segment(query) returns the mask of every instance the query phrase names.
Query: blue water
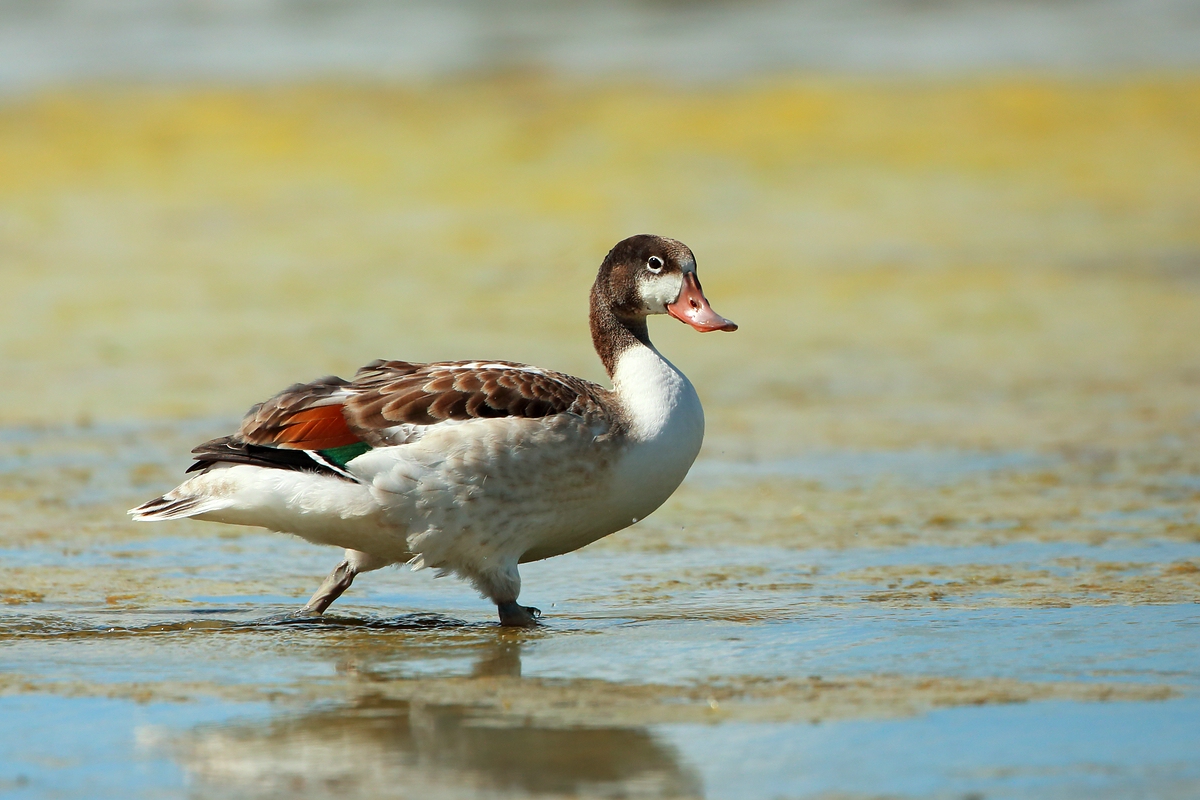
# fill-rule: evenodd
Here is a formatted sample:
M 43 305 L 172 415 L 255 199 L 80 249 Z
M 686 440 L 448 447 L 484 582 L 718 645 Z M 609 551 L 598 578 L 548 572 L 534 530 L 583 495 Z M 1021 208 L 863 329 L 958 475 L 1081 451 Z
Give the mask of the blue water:
M 4 798 L 103 798 L 184 797 L 185 777 L 183 769 L 165 751 L 154 748 L 152 742 L 177 731 L 208 723 L 261 717 L 267 712 L 266 704 L 240 703 L 143 703 L 96 697 L 65 697 L 39 694 L 0 697 L 0 792 Z
M 1072 798 L 1195 797 L 1200 782 L 1200 698 L 1192 695 L 1165 702 L 1070 703 L 1057 702 L 935 710 L 911 719 L 783 723 L 671 725 L 593 730 L 609 751 L 596 749 L 593 756 L 610 779 L 645 779 L 641 772 L 669 773 L 672 785 L 691 786 L 708 798 L 814 797 L 835 794 L 899 797 Z M 302 762 L 288 756 L 325 742 L 333 754 L 348 744 L 383 762 L 376 766 L 384 772 L 424 758 L 424 771 L 443 776 L 465 775 L 500 795 L 538 796 L 540 788 L 587 790 L 590 781 L 566 765 L 519 759 L 505 767 L 489 760 L 485 754 L 524 735 L 539 741 L 568 743 L 577 733 L 530 728 L 519 719 L 492 721 L 486 729 L 473 728 L 470 715 L 455 709 L 432 710 L 442 718 L 436 742 L 413 738 L 414 708 L 403 704 L 361 711 L 324 708 L 302 716 L 254 703 L 138 703 L 126 700 L 24 695 L 0 699 L 0 793 L 9 798 L 123 798 L 196 796 L 197 775 L 219 775 L 222 794 L 199 792 L 199 796 L 275 796 L 271 776 L 305 774 Z M 372 781 L 360 779 L 333 796 L 366 796 Z M 313 765 L 312 773 L 328 773 L 328 765 Z M 641 752 L 641 760 L 629 758 L 628 748 Z
M 1052 702 L 1013 706 L 935 710 L 912 720 L 859 720 L 814 724 L 778 724 L 664 727 L 655 731 L 701 773 L 708 798 L 824 796 L 828 795 L 961 798 L 1045 798 L 1091 800 L 1126 798 L 1193 798 L 1200 795 L 1200 696 L 1170 702 L 1093 704 Z
M 130 571 L 174 580 L 170 604 L 131 606 L 74 603 L 54 598 L 0 608 L 0 796 L 20 798 L 697 796 L 716 798 L 826 797 L 1049 798 L 1200 797 L 1200 603 L 1028 606 L 997 590 L 910 604 L 874 602 L 881 585 L 862 576 L 876 568 L 995 567 L 1040 571 L 1066 579 L 1089 574 L 1099 562 L 1123 575 L 1157 575 L 1168 563 L 1200 562 L 1200 543 L 1128 537 L 1098 545 L 1018 540 L 999 545 L 878 547 L 832 550 L 730 545 L 648 550 L 600 547 L 523 567 L 523 599 L 545 610 L 545 628 L 530 634 L 503 633 L 494 626 L 494 609 L 461 582 L 400 569 L 364 574 L 324 622 L 289 617 L 337 560 L 338 553 L 275 534 L 176 535 L 147 528 L 147 536 L 89 536 L 73 547 L 37 538 L 0 550 L 0 561 L 15 575 L 62 568 L 61 582 L 85 578 L 94 590 Z M 558 688 L 618 697 L 629 686 L 763 685 L 777 680 L 850 679 L 886 687 L 920 678 L 1155 687 L 1163 700 L 1099 702 L 1044 701 L 910 711 L 921 703 L 880 703 L 860 718 L 687 724 L 634 719 L 620 725 L 569 713 L 566 722 L 471 706 L 495 675 L 533 695 Z M 33 477 L 76 516 L 113 515 L 154 490 L 133 479 L 143 463 L 173 473 L 199 429 L 149 431 L 115 427 L 61 431 L 0 431 L 0 470 Z M 764 465 L 699 464 L 697 482 L 805 479 L 832 484 L 907 482 L 917 490 L 1045 466 L 1037 454 L 934 452 L 822 453 Z M 432 681 L 438 697 L 396 700 L 413 681 Z M 11 518 L 38 511 L 41 495 L 34 491 L 9 509 Z M 1130 512 L 1097 523 L 1137 531 L 1144 518 Z M 218 584 L 242 593 L 216 594 Z

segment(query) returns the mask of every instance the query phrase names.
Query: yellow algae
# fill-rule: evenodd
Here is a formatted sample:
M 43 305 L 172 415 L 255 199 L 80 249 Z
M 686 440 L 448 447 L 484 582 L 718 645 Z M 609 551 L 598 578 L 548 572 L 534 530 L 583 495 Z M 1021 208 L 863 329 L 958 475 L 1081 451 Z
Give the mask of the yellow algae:
M 778 678 L 754 676 L 725 676 L 676 685 L 639 682 L 613 682 L 595 679 L 541 679 L 483 672 L 468 676 L 406 677 L 373 673 L 368 666 L 343 664 L 335 677 L 277 685 L 271 689 L 247 683 L 173 680 L 99 683 L 51 680 L 15 673 L 0 674 L 0 695 L 46 691 L 65 696 L 96 696 L 174 702 L 214 698 L 243 701 L 271 699 L 285 706 L 340 703 L 332 716 L 353 716 L 356 708 L 378 707 L 378 703 L 416 703 L 471 713 L 481 719 L 504 717 L 528 725 L 549 725 L 562 728 L 636 725 L 682 724 L 713 721 L 714 710 L 722 722 L 771 722 L 904 717 L 939 708 L 1046 701 L 1162 701 L 1178 695 L 1177 689 L 1165 684 L 1058 681 L 1044 682 L 997 678 L 963 678 L 935 675 L 856 674 Z M 381 645 L 359 642 L 374 651 Z
M 959 607 L 1028 607 L 1086 605 L 1090 606 L 1147 604 L 1200 603 L 1200 581 L 1193 575 L 1184 576 L 1164 570 L 1160 572 L 1151 564 L 1125 564 L 1122 569 L 1135 574 L 1117 574 L 1089 562 L 1065 574 L 1011 565 L 969 565 L 950 567 L 943 570 L 936 588 L 930 591 L 928 582 L 911 579 L 922 569 L 911 567 L 878 567 L 841 573 L 838 577 L 844 581 L 871 586 L 886 585 L 886 589 L 861 595 L 863 600 L 901 606 L 919 605 L 928 601 L 951 600 Z
M 568 88 L 534 79 L 444 83 L 424 88 L 319 85 L 258 89 L 104 89 L 46 94 L 0 107 L 0 237 L 6 282 L 0 343 L 8 377 L 0 390 L 0 419 L 17 422 L 235 414 L 291 380 L 351 369 L 375 356 L 430 358 L 500 354 L 599 377 L 582 321 L 591 273 L 609 244 L 631 232 L 655 229 L 692 243 L 714 304 L 744 325 L 737 337 L 700 340 L 662 324 L 654 332 L 699 382 L 718 433 L 743 449 L 768 448 L 771 440 L 903 446 L 912 442 L 1034 445 L 1178 427 L 1199 370 L 1190 324 L 1200 309 L 1193 274 L 1200 235 L 1200 85 L 1194 79 L 1108 81 L 1009 80 L 909 83 L 784 79 L 685 91 L 626 84 Z M 1114 395 L 1128 404 L 1120 426 L 1103 405 Z M 767 436 L 758 421 L 768 415 L 782 423 L 787 436 Z
M 38 603 L 44 601 L 45 595 L 41 592 L 25 588 L 0 588 L 0 602 L 9 605 L 20 605 L 28 603 Z
M 715 479 L 704 473 L 693 475 L 656 515 L 641 523 L 633 534 L 608 538 L 594 546 L 614 550 L 648 550 L 699 545 L 769 545 L 801 549 L 863 547 L 992 545 L 1013 542 L 1084 542 L 1096 544 L 1136 540 L 1196 541 L 1195 521 L 1198 511 L 1193 490 L 1171 491 L 1169 486 L 1200 476 L 1200 464 L 1193 453 L 1184 457 L 1184 464 L 1166 468 L 1155 456 L 1160 452 L 1152 443 L 1123 451 L 1121 464 L 1093 472 L 1094 462 L 1068 453 L 1056 454 L 1055 474 L 1062 476 L 1057 484 L 1047 484 L 1042 471 L 1033 478 L 1019 467 L 948 477 L 948 486 L 932 486 L 903 479 L 903 467 L 892 474 L 846 482 L 833 473 L 827 482 L 812 482 L 770 473 L 749 479 Z M 794 513 L 797 502 L 805 508 L 802 516 Z
M 1165 566 L 1152 562 L 1103 563 L 1086 558 L 1049 560 L 1032 567 L 1013 554 L 1013 563 L 930 563 L 926 561 L 877 566 L 854 565 L 849 568 L 826 572 L 806 567 L 806 557 L 801 553 L 781 571 L 741 566 L 728 568 L 725 574 L 714 574 L 707 568 L 676 567 L 668 573 L 646 572 L 627 576 L 624 587 L 605 599 L 633 609 L 649 603 L 684 609 L 697 591 L 721 592 L 707 599 L 704 616 L 723 619 L 751 610 L 757 619 L 785 619 L 794 616 L 797 605 L 809 604 L 819 593 L 821 605 L 854 605 L 865 602 L 911 607 L 939 601 L 952 602 L 956 608 L 1012 608 L 1057 605 L 1095 606 L 1200 603 L 1200 569 L 1186 560 Z M 950 557 L 952 550 L 944 550 L 927 558 Z
M 446 82 L 422 86 L 316 84 L 262 88 L 101 88 L 43 93 L 0 106 L 0 360 L 0 425 L 32 436 L 0 444 L 0 544 L 6 547 L 104 548 L 164 536 L 215 542 L 229 530 L 185 521 L 158 528 L 126 522 L 123 509 L 173 485 L 193 444 L 224 432 L 248 406 L 293 382 L 332 372 L 345 375 L 372 358 L 510 357 L 601 379 L 584 323 L 587 290 L 600 257 L 617 238 L 648 229 L 690 242 L 714 307 L 743 325 L 736 335 L 702 337 L 668 320 L 655 320 L 654 339 L 695 380 L 709 416 L 703 463 L 785 464 L 744 482 L 697 472 L 656 516 L 595 546 L 598 551 L 664 553 L 699 546 L 755 545 L 803 550 L 1137 540 L 1197 541 L 1200 447 L 1196 400 L 1200 379 L 1200 81 L 1189 77 L 888 81 L 778 78 L 683 90 L 628 83 L 569 86 L 531 78 Z M 11 587 L 57 602 L 175 604 L 195 596 L 304 594 L 320 576 L 249 577 L 161 576 L 129 556 L 102 587 L 84 566 L 27 569 Z M 1192 602 L 1188 568 L 1163 564 L 1160 584 L 1133 577 L 1030 578 L 1018 569 L 948 577 L 964 587 L 921 587 L 913 601 L 1115 603 Z M 1031 455 L 1030 465 L 949 475 L 939 483 L 787 474 L 786 459 L 821 452 L 925 451 Z M 882 572 L 853 592 L 824 578 L 712 572 L 687 576 L 705 586 L 789 587 L 852 602 L 912 576 Z M 681 588 L 652 580 L 623 590 L 622 598 L 674 598 Z M 150 434 L 105 428 L 120 420 L 163 424 Z M 212 420 L 175 431 L 173 419 Z M 984 599 L 975 584 L 1006 589 Z
M 325 84 L 254 89 L 95 89 L 42 94 L 0 106 L 0 359 L 0 423 L 52 425 L 41 438 L 6 450 L 20 466 L 0 472 L 0 539 L 7 544 L 133 540 L 162 534 L 124 521 L 122 509 L 172 484 L 193 443 L 220 433 L 248 406 L 295 380 L 351 370 L 372 358 L 506 357 L 601 377 L 584 328 L 586 293 L 596 262 L 613 240 L 637 230 L 657 230 L 692 243 L 714 306 L 743 324 L 737 335 L 701 337 L 666 320 L 652 334 L 697 383 L 709 417 L 705 460 L 767 462 L 823 449 L 952 448 L 1047 455 L 1050 465 L 963 478 L 947 488 L 765 476 L 753 484 L 689 482 L 660 514 L 599 547 L 661 549 L 699 544 L 763 544 L 802 548 L 1155 538 L 1196 541 L 1195 490 L 1163 488 L 1200 477 L 1200 428 L 1194 423 L 1200 367 L 1194 320 L 1200 319 L 1200 84 L 1194 78 L 1064 81 L 1021 78 L 953 83 L 778 79 L 683 91 L 630 84 L 567 87 L 534 79 L 446 82 L 422 88 Z M 97 422 L 199 416 L 217 420 L 200 430 L 155 435 L 169 461 L 142 456 L 143 441 L 87 432 Z M 129 477 L 97 507 L 76 502 L 118 469 Z M 216 527 L 177 522 L 171 532 L 184 538 L 217 536 Z M 1169 511 L 1114 525 L 1140 507 Z M 51 445 L 57 461 L 34 470 Z
M 180 577 L 174 574 L 168 578 L 161 575 L 162 570 L 136 565 L 121 568 L 103 567 L 71 567 L 49 564 L 34 568 L 8 567 L 4 579 L 6 586 L 0 589 L 0 601 L 11 604 L 38 603 L 81 604 L 87 606 L 113 606 L 122 608 L 175 607 L 191 605 L 190 596 L 256 593 L 275 589 L 299 597 L 308 587 L 285 575 L 265 576 L 260 580 L 239 582 L 214 579 L 203 576 Z M 186 572 L 185 564 L 180 564 L 171 573 Z

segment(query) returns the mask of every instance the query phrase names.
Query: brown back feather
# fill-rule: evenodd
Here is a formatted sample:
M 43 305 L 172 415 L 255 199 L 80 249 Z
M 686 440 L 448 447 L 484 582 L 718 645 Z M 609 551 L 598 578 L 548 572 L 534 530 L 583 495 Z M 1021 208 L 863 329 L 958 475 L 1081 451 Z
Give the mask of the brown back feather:
M 345 401 L 345 413 L 353 428 L 370 441 L 370 432 L 399 425 L 430 425 L 442 421 L 513 416 L 535 418 L 568 412 L 587 416 L 601 414 L 605 389 L 587 381 L 561 374 L 533 370 L 511 362 L 487 362 L 476 368 L 467 365 L 480 362 L 445 362 L 419 365 L 397 361 L 379 361 L 361 369 L 350 386 L 353 395 Z
M 532 370 L 512 362 L 444 362 L 428 364 L 380 360 L 361 368 L 351 382 L 332 375 L 307 384 L 297 384 L 249 410 L 235 439 L 248 443 L 291 449 L 327 449 L 363 441 L 376 446 L 392 444 L 380 431 L 402 425 L 425 426 L 448 420 L 508 417 L 540 418 L 566 412 L 601 419 L 612 426 L 603 404 L 609 392 L 596 384 L 564 374 Z

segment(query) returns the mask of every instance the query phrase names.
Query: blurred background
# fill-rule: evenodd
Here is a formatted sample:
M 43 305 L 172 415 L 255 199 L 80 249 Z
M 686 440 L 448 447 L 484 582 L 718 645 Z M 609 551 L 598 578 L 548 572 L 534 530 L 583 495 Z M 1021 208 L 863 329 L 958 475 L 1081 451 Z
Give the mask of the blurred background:
M 1200 4 L 1192 0 L 427 0 L 0 0 L 0 603 L 0 787 L 30 796 L 204 796 L 380 796 L 404 784 L 430 796 L 1043 797 L 1196 797 L 1200 572 Z M 338 605 L 350 618 L 299 632 L 258 619 L 298 605 L 338 556 L 276 535 L 193 522 L 135 527 L 123 511 L 175 485 L 195 443 L 229 431 L 246 408 L 293 382 L 353 370 L 372 359 L 513 359 L 604 380 L 587 335 L 587 289 L 614 242 L 647 231 L 689 243 L 713 308 L 742 325 L 737 334 L 704 336 L 664 318 L 650 326 L 655 342 L 696 384 L 709 418 L 705 450 L 685 485 L 655 517 L 578 553 L 525 568 L 525 600 L 548 611 L 549 632 L 507 639 L 490 625 L 492 611 L 459 583 L 383 572 L 363 577 Z M 411 616 L 417 610 L 452 615 L 444 629 Z
M 872 446 L 915 425 L 915 436 L 994 444 L 1007 437 L 1058 436 L 1077 415 L 1041 420 L 1062 397 L 1031 406 L 1029 395 L 1116 383 L 1155 408 L 1168 401 L 1167 385 L 1195 367 L 1190 316 L 1200 225 L 1199 8 L 1189 0 L 741 2 L 324 2 L 320 0 L 4 0 L 0 6 L 0 258 L 4 276 L 0 418 L 8 423 L 225 416 L 299 378 L 348 371 L 373 358 L 512 357 L 601 378 L 585 334 L 586 288 L 608 246 L 635 231 L 668 234 L 692 245 L 716 308 L 746 323 L 740 336 L 693 339 L 675 325 L 656 333 L 702 387 L 746 457 L 780 438 L 749 444 L 747 426 L 797 424 L 783 450 L 831 435 L 854 405 Z M 993 407 L 946 428 L 924 410 L 961 415 L 964 400 Z M 832 420 L 810 417 L 831 402 Z

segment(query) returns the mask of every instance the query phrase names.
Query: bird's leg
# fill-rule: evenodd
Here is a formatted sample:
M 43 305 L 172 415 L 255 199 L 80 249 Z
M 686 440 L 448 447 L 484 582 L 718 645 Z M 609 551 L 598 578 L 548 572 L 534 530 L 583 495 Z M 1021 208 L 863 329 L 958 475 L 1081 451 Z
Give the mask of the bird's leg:
M 329 575 L 303 608 L 296 614 L 301 615 L 321 614 L 351 586 L 355 577 L 358 573 L 357 568 L 347 559 L 339 564 Z
M 302 609 L 295 613 L 299 616 L 321 614 L 350 587 L 358 574 L 376 570 L 391 563 L 388 559 L 348 548 L 345 552 L 345 560 L 334 569 Z
M 530 628 L 538 626 L 537 619 L 541 614 L 540 609 L 522 606 L 516 602 L 521 590 L 521 581 L 516 558 L 510 561 L 498 563 L 493 562 L 470 576 L 477 589 L 496 604 L 501 625 L 507 627 L 519 627 Z
M 517 627 L 532 628 L 538 625 L 537 618 L 541 616 L 541 612 L 538 608 L 521 606 L 514 600 L 510 601 L 497 603 L 498 612 L 501 625 L 507 627 Z

